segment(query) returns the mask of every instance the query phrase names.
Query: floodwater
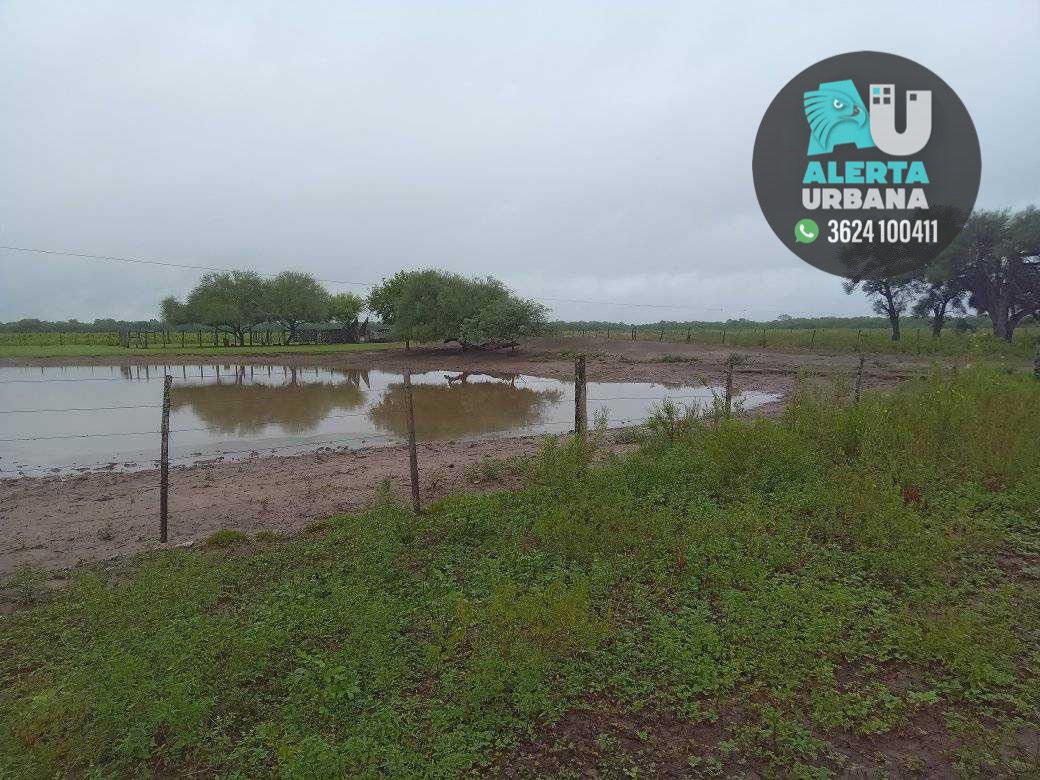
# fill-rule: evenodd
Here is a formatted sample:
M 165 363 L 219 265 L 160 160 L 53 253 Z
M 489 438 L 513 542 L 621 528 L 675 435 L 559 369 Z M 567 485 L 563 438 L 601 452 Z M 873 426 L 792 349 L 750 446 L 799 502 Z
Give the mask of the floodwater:
M 329 447 L 339 449 L 398 444 L 407 439 L 407 399 L 401 374 L 387 371 L 211 363 L 169 366 L 0 367 L 0 477 L 7 478 L 100 469 L 130 471 L 157 466 L 164 374 L 172 375 L 170 455 L 174 467 L 217 458 L 235 459 L 260 455 L 295 454 Z M 471 439 L 564 432 L 573 429 L 573 383 L 533 376 L 432 371 L 412 374 L 414 413 L 419 441 Z M 611 428 L 639 423 L 666 398 L 692 406 L 710 404 L 712 391 L 702 386 L 671 386 L 632 382 L 588 382 L 588 416 L 605 415 Z M 775 394 L 748 393 L 738 398 L 747 409 L 775 400 Z

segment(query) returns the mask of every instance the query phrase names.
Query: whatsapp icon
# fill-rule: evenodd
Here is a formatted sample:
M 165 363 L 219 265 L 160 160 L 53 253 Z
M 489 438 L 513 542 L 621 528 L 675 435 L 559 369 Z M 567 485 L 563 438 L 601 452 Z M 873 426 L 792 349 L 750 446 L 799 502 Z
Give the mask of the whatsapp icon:
M 806 218 L 798 221 L 795 226 L 794 233 L 796 242 L 801 243 L 811 243 L 816 240 L 819 234 L 819 228 L 816 222 L 811 219 Z

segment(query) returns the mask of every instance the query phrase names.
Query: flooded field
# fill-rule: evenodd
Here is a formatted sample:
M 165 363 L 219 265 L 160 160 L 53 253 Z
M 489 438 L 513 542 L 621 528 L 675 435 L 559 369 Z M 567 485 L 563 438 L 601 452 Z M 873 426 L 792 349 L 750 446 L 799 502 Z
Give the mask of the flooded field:
M 215 458 L 238 459 L 257 455 L 302 453 L 328 447 L 353 449 L 399 443 L 407 436 L 406 398 L 402 374 L 389 371 L 211 363 L 191 365 L 0 367 L 0 476 L 7 478 L 99 469 L 133 471 L 154 467 L 158 453 L 163 377 L 167 373 L 174 377 L 171 411 L 171 463 L 181 466 Z M 569 382 L 526 375 L 427 371 L 412 374 L 416 427 L 419 441 L 443 441 L 565 432 L 573 428 L 573 386 Z M 588 382 L 588 416 L 605 415 L 611 428 L 643 421 L 651 408 L 669 398 L 689 406 L 711 403 L 711 390 L 699 385 L 664 385 L 646 382 Z M 775 394 L 750 392 L 738 397 L 748 409 L 777 399 Z

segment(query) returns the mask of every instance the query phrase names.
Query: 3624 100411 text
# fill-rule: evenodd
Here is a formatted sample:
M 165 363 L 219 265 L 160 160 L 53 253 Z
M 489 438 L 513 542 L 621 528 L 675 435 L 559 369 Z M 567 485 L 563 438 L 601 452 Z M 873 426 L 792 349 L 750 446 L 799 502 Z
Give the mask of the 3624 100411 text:
M 919 243 L 923 244 L 934 243 L 938 240 L 938 220 L 878 219 L 880 220 L 829 220 L 827 224 L 829 233 L 827 240 L 831 243 Z

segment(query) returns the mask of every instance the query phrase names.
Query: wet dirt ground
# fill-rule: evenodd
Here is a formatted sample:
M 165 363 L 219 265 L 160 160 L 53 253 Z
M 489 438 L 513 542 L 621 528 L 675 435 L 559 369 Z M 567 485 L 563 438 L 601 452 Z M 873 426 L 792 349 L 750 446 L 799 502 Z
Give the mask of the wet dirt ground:
M 370 505 L 384 481 L 401 497 L 408 495 L 407 450 L 402 447 L 375 447 L 361 450 L 325 451 L 290 457 L 256 457 L 236 462 L 217 461 L 171 470 L 170 545 L 193 544 L 219 529 L 295 533 L 321 518 Z M 54 570 L 113 559 L 158 546 L 158 474 L 153 470 L 127 474 L 99 471 L 61 477 L 50 476 L 0 480 L 0 575 L 28 566 Z M 492 353 L 437 347 L 418 350 L 307 355 L 228 355 L 237 363 L 427 370 L 435 369 L 573 378 L 573 352 L 586 352 L 588 380 L 722 384 L 729 348 L 663 342 L 568 338 L 532 340 L 515 349 Z M 516 482 L 509 469 L 491 479 L 478 466 L 483 459 L 501 460 L 536 452 L 543 445 L 541 436 L 509 439 L 431 442 L 419 445 L 421 491 L 425 503 L 461 490 L 503 489 Z M 735 374 L 735 390 L 776 392 L 788 397 L 805 374 L 852 377 L 858 365 L 858 356 L 741 348 L 746 359 Z M 928 368 L 929 362 L 904 356 L 874 355 L 867 357 L 864 389 L 889 387 Z M 105 358 L 72 358 L 4 361 L 5 365 L 73 365 L 157 363 L 155 356 L 121 359 Z M 756 409 L 755 415 L 776 414 L 782 401 Z M 195 362 L 197 358 L 182 356 L 166 359 L 172 365 Z

